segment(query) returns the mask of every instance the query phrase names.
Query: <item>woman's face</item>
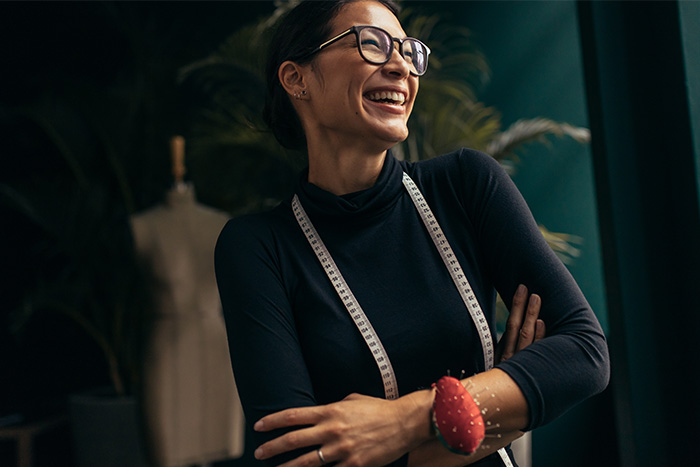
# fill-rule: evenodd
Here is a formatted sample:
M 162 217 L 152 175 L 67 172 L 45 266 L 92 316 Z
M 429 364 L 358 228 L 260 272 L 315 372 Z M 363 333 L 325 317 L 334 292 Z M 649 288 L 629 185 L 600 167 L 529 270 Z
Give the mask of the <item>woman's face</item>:
M 369 144 L 386 149 L 408 137 L 407 122 L 411 112 L 419 84 L 419 78 L 410 74 L 408 65 L 396 49 L 388 62 L 382 65 L 372 65 L 362 58 L 357 48 L 356 36 L 351 34 L 322 50 L 307 68 L 307 86 L 310 106 L 305 123 L 307 139 L 314 136 L 340 144 Z M 406 34 L 394 14 L 380 3 L 372 1 L 360 1 L 347 4 L 332 22 L 331 38 L 356 25 L 372 25 L 385 29 L 392 37 L 405 38 Z M 397 93 L 399 99 L 389 102 L 381 99 L 381 92 Z

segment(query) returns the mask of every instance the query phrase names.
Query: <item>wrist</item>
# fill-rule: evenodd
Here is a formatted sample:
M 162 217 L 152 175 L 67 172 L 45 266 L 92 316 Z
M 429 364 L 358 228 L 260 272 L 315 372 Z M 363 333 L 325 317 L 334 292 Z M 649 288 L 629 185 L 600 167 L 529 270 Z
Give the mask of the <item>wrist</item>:
M 401 412 L 404 430 L 407 436 L 406 440 L 409 445 L 410 450 L 427 441 L 435 437 L 432 422 L 432 407 L 434 399 L 434 389 L 417 391 L 402 397 L 396 401 L 402 403 Z

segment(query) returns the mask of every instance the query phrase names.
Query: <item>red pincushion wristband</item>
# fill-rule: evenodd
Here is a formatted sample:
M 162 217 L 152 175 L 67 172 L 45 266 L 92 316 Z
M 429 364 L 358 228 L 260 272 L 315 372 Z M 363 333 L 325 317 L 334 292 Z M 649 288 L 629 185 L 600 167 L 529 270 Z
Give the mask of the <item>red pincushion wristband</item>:
M 436 430 L 438 439 L 452 452 L 465 455 L 473 454 L 481 444 L 485 436 L 485 427 L 481 412 L 473 398 L 458 379 L 448 376 L 444 376 L 433 385 L 436 390 L 433 406 L 433 423 Z

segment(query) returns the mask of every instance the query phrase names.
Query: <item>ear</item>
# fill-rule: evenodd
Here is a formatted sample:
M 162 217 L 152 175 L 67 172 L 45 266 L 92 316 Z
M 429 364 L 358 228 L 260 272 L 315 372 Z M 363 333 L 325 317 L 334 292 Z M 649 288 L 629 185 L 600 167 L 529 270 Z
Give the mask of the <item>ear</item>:
M 285 61 L 279 66 L 278 75 L 279 80 L 286 92 L 290 95 L 294 95 L 306 89 L 306 84 L 304 78 L 304 71 L 301 66 L 294 62 L 290 61 Z

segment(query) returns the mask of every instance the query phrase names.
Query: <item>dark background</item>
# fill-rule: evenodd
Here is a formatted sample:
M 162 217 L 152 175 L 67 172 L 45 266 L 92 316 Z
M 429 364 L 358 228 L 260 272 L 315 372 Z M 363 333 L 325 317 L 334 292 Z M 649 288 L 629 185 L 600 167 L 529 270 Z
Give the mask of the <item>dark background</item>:
M 30 322 L 19 335 L 11 331 L 15 312 L 38 275 L 46 277 L 63 273 L 67 259 L 59 254 L 46 254 L 47 231 L 60 230 L 67 200 L 92 197 L 111 207 L 98 221 L 126 233 L 128 216 L 160 201 L 165 190 L 171 185 L 168 139 L 172 134 L 187 134 L 190 123 L 189 112 L 198 95 L 175 81 L 178 69 L 211 53 L 236 28 L 274 10 L 273 2 L 0 2 L 0 184 L 23 195 L 35 209 L 40 222 L 0 196 L 0 417 L 19 413 L 28 422 L 65 412 L 68 394 L 109 382 L 102 353 L 86 335 L 65 317 L 47 314 Z M 37 465 L 72 465 L 69 432 L 62 429 L 37 439 Z M 87 187 L 76 191 L 74 173 L 47 132 L 31 115 L 48 116 L 67 141 L 70 151 L 86 171 Z M 122 195 L 109 160 L 109 151 L 117 148 L 133 198 L 128 206 Z M 103 250 L 105 268 L 110 267 L 129 247 L 127 235 L 109 252 Z M 0 439 L 0 465 L 12 465 L 14 444 Z M 107 132 L 112 148 L 105 147 L 99 132 Z
M 688 465 L 694 461 L 692 445 L 700 433 L 694 421 L 700 416 L 694 330 L 700 327 L 696 293 L 700 275 L 698 187 L 700 52 L 700 10 L 697 2 L 445 2 L 437 7 L 448 10 L 474 28 L 494 66 L 494 85 L 486 90 L 486 102 L 503 109 L 505 124 L 521 117 L 554 116 L 592 128 L 593 140 L 587 156 L 554 187 L 548 180 L 572 166 L 559 162 L 522 169 L 536 178 L 517 181 L 539 219 L 551 215 L 548 226 L 567 216 L 580 219 L 588 208 L 593 217 L 583 221 L 600 237 L 600 245 L 585 254 L 601 260 L 590 272 L 578 278 L 588 295 L 600 299 L 611 348 L 613 370 L 611 387 L 603 394 L 535 433 L 535 465 L 604 465 L 643 466 Z M 47 231 L 61 238 L 67 217 L 112 233 L 116 243 L 93 252 L 97 263 L 121 265 L 119 254 L 129 249 L 127 216 L 157 203 L 171 183 L 167 138 L 173 134 L 189 132 L 199 93 L 175 80 L 178 68 L 208 55 L 237 27 L 273 10 L 272 2 L 1 2 L 0 7 L 0 341 L 0 416 L 19 412 L 29 421 L 64 411 L 68 394 L 109 381 L 101 354 L 81 331 L 63 317 L 47 315 L 30 323 L 20 334 L 13 332 L 14 314 L 37 278 L 56 278 L 69 262 L 64 251 L 47 256 Z M 37 465 L 71 465 L 70 432 L 64 429 L 37 440 Z M 554 27 L 564 18 L 574 40 L 570 56 L 548 64 L 545 59 L 563 31 L 547 36 L 545 19 L 555 10 Z M 550 214 L 542 206 L 581 180 L 580 173 L 590 173 L 586 209 L 567 203 Z M 558 95 L 559 87 L 581 80 L 581 113 L 566 113 L 575 105 Z M 97 217 L 68 209 L 78 200 L 89 206 L 111 206 Z M 15 446 L 0 440 L 0 465 L 11 465 Z M 66 143 L 61 147 L 43 122 L 49 120 Z M 69 162 L 77 161 L 87 175 L 81 180 Z M 28 204 L 21 209 L 12 193 L 20 193 Z M 119 159 L 123 173 L 115 175 L 113 159 Z M 217 197 L 202 200 L 216 207 Z M 131 197 L 123 197 L 125 180 Z

